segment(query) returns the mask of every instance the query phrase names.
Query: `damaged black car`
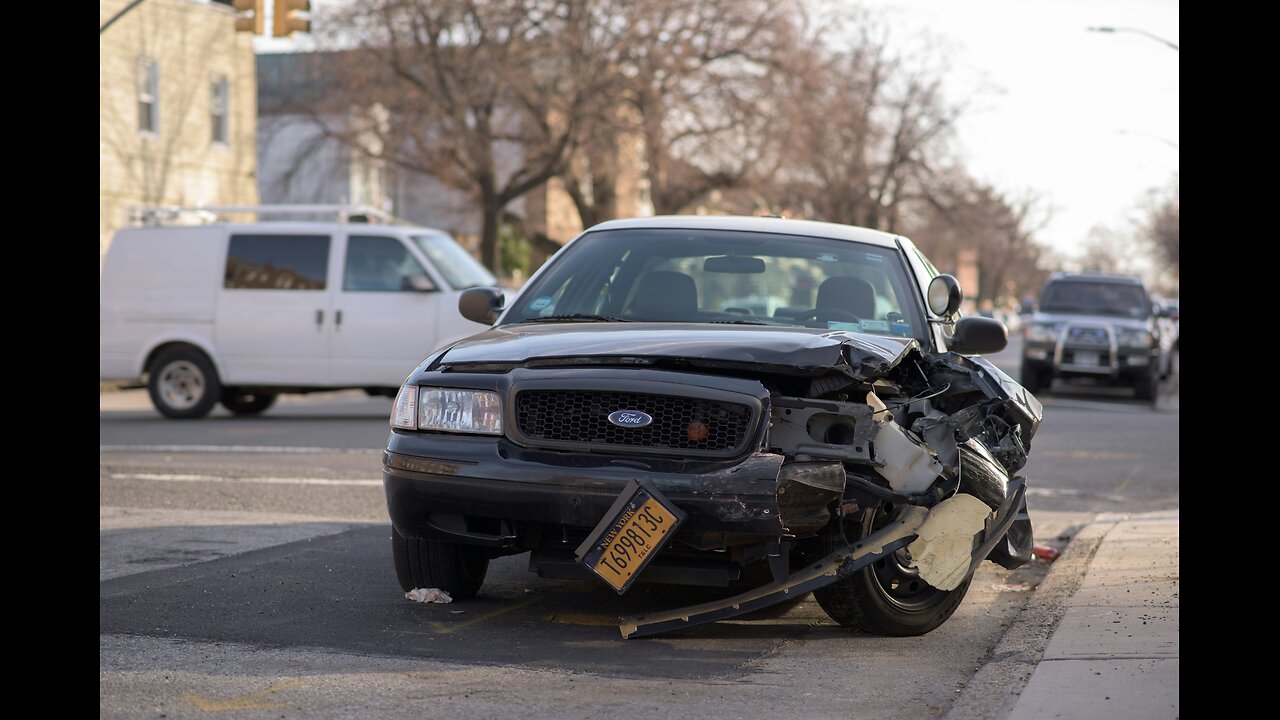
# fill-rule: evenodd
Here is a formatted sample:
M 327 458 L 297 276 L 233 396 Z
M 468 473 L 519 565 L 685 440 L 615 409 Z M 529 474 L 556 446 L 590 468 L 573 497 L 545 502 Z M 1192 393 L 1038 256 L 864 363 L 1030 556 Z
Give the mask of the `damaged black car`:
M 958 316 L 963 293 L 954 277 L 939 273 L 907 238 L 862 228 L 776 218 L 661 217 L 603 222 L 574 239 L 536 273 L 509 307 L 499 289 L 471 288 L 459 299 L 462 315 L 493 327 L 434 353 L 410 375 L 395 401 L 383 469 L 396 571 L 403 589 L 441 588 L 460 600 L 480 593 L 490 559 L 529 552 L 529 569 L 545 577 L 587 579 L 624 594 L 636 581 L 731 587 L 758 573 L 765 582 L 723 600 L 621 619 L 623 637 L 640 637 L 728 618 L 813 593 L 823 610 L 839 624 L 883 635 L 919 635 L 935 629 L 955 612 L 982 560 L 1014 569 L 1031 559 L 1032 537 L 1021 470 L 1042 417 L 1039 401 L 980 354 L 1004 349 L 1008 332 L 998 320 Z

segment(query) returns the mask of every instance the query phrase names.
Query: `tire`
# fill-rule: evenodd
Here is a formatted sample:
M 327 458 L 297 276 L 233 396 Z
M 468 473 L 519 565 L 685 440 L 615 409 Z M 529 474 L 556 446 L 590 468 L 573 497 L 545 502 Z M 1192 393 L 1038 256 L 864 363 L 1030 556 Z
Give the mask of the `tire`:
M 1045 392 L 1051 383 L 1051 377 L 1045 377 L 1049 374 L 1035 367 L 1023 362 L 1021 366 L 1020 379 L 1020 384 L 1029 392 L 1033 395 L 1037 395 Z
M 398 581 L 405 593 L 417 588 L 438 588 L 444 590 L 454 599 L 467 599 L 475 597 L 484 581 L 489 562 L 487 555 L 481 548 L 427 539 L 405 538 L 392 527 L 392 549 Z
M 152 403 L 161 414 L 171 419 L 194 419 L 206 416 L 222 396 L 222 386 L 212 363 L 204 353 L 191 347 L 176 347 L 162 352 L 149 367 L 148 391 Z
M 1144 375 L 1138 380 L 1134 386 L 1135 398 L 1140 400 L 1155 401 L 1158 392 L 1159 372 L 1152 371 Z
M 868 633 L 889 636 L 916 636 L 925 634 L 939 627 L 955 612 L 968 590 L 972 576 L 952 591 L 939 590 L 922 581 L 914 569 L 906 567 L 902 561 L 906 556 L 905 548 L 884 559 L 877 561 L 848 577 L 813 592 L 814 597 L 829 617 L 843 626 L 858 628 Z M 844 521 L 844 531 L 852 541 L 867 536 L 892 518 L 882 510 L 868 508 L 856 522 L 851 518 Z M 818 537 L 819 550 L 824 556 L 841 548 L 846 543 L 840 532 L 841 523 L 837 520 Z
M 241 391 L 233 388 L 224 389 L 220 403 L 228 410 L 236 415 L 253 415 L 261 413 L 272 406 L 278 397 L 276 393 L 262 393 Z

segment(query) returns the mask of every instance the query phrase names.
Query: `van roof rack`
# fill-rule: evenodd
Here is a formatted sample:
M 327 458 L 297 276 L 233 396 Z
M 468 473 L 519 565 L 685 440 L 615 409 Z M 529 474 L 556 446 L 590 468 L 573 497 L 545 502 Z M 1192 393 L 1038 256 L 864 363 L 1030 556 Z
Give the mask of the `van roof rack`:
M 301 215 L 315 215 L 332 218 L 341 224 L 379 222 L 387 224 L 410 224 L 386 211 L 367 205 L 325 204 L 269 204 L 245 206 L 191 206 L 161 205 L 136 207 L 130 210 L 130 223 L 137 225 L 160 225 L 168 223 L 199 224 L 228 221 L 226 216 L 230 214 L 254 214 L 258 222 L 282 222 L 292 220 Z

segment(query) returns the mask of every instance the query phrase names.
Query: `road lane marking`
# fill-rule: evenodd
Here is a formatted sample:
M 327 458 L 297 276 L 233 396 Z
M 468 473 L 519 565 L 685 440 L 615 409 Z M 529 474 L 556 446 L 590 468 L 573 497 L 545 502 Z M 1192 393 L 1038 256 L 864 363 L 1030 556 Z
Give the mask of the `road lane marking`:
M 215 712 L 262 709 L 269 709 L 286 707 L 289 703 L 283 702 L 268 702 L 264 696 L 287 689 L 307 684 L 306 681 L 293 681 L 223 701 L 216 701 L 197 695 L 192 694 L 184 695 L 183 699 L 200 710 L 207 712 Z
M 1143 466 L 1140 464 L 1136 464 L 1129 474 L 1114 492 L 1115 495 L 1120 495 L 1134 477 L 1138 471 Z
M 1126 460 L 1143 459 L 1148 456 L 1142 453 L 1108 451 L 1066 450 L 1041 450 L 1036 453 L 1037 458 L 1052 457 L 1091 460 Z
M 221 445 L 100 445 L 100 453 L 110 452 L 205 453 L 246 453 L 297 454 L 382 454 L 384 449 L 352 448 L 334 448 L 291 446 Z
M 486 614 L 477 616 L 466 621 L 454 624 L 450 623 L 434 622 L 428 623 L 438 634 L 448 635 L 476 624 L 516 610 L 525 608 L 539 601 L 535 598 L 513 605 L 503 607 Z
M 256 477 L 234 478 L 208 475 L 153 473 L 111 473 L 109 478 L 117 480 L 139 480 L 169 482 L 215 482 L 261 484 L 300 485 L 352 486 L 383 486 L 383 480 L 361 479 L 268 477 Z

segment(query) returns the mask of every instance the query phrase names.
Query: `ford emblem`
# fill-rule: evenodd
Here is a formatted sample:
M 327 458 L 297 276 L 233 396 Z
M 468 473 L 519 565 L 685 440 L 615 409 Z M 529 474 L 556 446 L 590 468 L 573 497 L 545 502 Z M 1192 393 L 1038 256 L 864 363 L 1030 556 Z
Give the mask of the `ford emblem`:
M 636 410 L 617 410 L 608 415 L 608 421 L 616 426 L 627 428 L 642 428 L 648 426 L 653 423 L 653 418 L 646 413 Z

